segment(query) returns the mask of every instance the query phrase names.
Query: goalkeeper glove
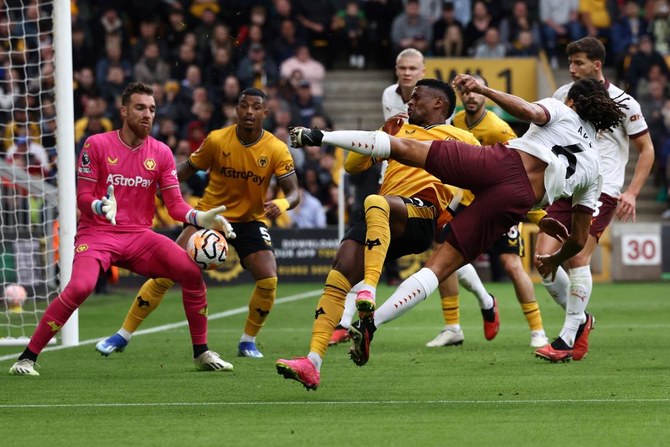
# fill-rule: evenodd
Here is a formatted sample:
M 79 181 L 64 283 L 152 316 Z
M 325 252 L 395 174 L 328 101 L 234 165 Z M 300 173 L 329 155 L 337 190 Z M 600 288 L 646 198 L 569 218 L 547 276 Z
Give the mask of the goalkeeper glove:
M 100 200 L 94 200 L 91 205 L 92 210 L 96 215 L 103 216 L 114 225 L 116 225 L 117 203 L 115 198 L 114 193 L 113 185 L 109 185 L 107 191 L 107 195 Z
M 224 217 L 218 214 L 226 211 L 226 206 L 223 205 L 208 211 L 202 211 L 192 210 L 187 214 L 186 219 L 187 222 L 197 226 L 209 229 L 213 229 L 222 232 L 227 239 L 234 239 L 236 236 L 230 223 Z

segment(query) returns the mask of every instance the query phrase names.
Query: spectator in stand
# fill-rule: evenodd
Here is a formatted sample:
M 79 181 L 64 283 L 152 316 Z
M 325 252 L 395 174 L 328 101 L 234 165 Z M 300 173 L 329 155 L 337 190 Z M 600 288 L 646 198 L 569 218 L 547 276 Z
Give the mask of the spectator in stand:
M 649 24 L 649 31 L 656 45 L 656 50 L 661 54 L 665 56 L 670 54 L 670 6 L 667 0 L 656 0 L 651 7 L 652 13 L 652 17 Z
M 458 56 L 462 55 L 463 37 L 462 39 L 463 25 L 456 17 L 453 3 L 449 2 L 444 2 L 442 9 L 442 16 L 433 24 L 433 43 L 432 47 L 433 55 L 438 56 Z M 460 42 L 460 51 L 457 50 Z M 460 36 L 460 40 L 456 37 L 454 36 Z M 457 30 L 457 33 L 453 30 Z
M 391 31 L 391 40 L 394 52 L 398 53 L 407 48 L 414 48 L 424 53 L 429 51 L 433 39 L 432 32 L 432 25 L 429 19 L 420 15 L 419 3 L 418 0 L 407 0 L 404 11 L 393 20 Z
M 348 58 L 350 67 L 361 69 L 365 67 L 365 58 L 367 53 L 366 42 L 367 21 L 364 13 L 356 0 L 348 0 L 344 9 L 340 9 L 333 18 L 332 29 L 335 33 L 338 45 L 344 56 Z
M 501 42 L 499 30 L 495 27 L 490 27 L 486 32 L 483 39 L 476 45 L 474 55 L 475 58 L 504 58 L 507 50 L 505 44 Z
M 117 115 L 116 110 L 116 106 L 117 100 L 120 100 L 122 93 L 126 86 L 127 82 L 124 73 L 124 68 L 120 65 L 109 65 L 107 69 L 106 75 L 100 87 L 100 94 L 107 104 L 107 109 L 104 113 L 109 116 L 113 116 Z
M 254 24 L 249 26 L 248 33 L 244 41 L 238 41 L 239 50 L 240 54 L 246 54 L 249 52 L 249 48 L 255 44 L 259 44 L 265 47 L 265 37 L 261 26 Z
M 164 38 L 169 48 L 173 49 L 178 48 L 183 41 L 188 28 L 184 14 L 184 11 L 179 7 L 174 7 L 179 3 L 175 3 L 169 10 L 167 24 L 164 33 Z
M 270 9 L 268 20 L 271 35 L 276 36 L 281 34 L 281 29 L 285 20 L 288 20 L 295 24 L 296 36 L 299 40 L 305 40 L 305 31 L 299 23 L 297 15 L 290 0 L 274 0 L 273 5 L 274 7 Z
M 76 22 L 72 27 L 72 55 L 73 69 L 76 73 L 85 67 L 91 68 L 95 67 L 97 55 L 96 54 L 97 49 L 92 45 L 93 41 L 87 34 L 87 29 L 83 24 Z
M 152 131 L 152 135 L 158 140 L 166 144 L 174 153 L 177 147 L 179 140 L 178 129 L 176 124 L 170 117 L 163 117 L 154 125 L 155 131 Z
M 28 172 L 32 174 L 42 176 L 49 171 L 49 157 L 45 148 L 40 144 L 23 135 L 19 135 L 14 139 L 14 143 L 8 148 L 4 158 L 8 163 L 20 166 L 25 167 Z
M 156 101 L 156 117 L 159 118 L 166 117 L 172 119 L 178 126 L 182 126 L 187 119 L 182 109 L 178 99 L 179 93 L 179 84 L 175 81 L 169 81 L 164 84 L 155 83 L 153 84 L 154 94 Z
M 263 45 L 256 43 L 250 47 L 248 55 L 241 61 L 237 72 L 237 76 L 243 89 L 251 87 L 261 89 L 265 89 L 268 84 L 276 84 L 279 78 L 279 72 L 275 62 L 267 56 Z
M 204 77 L 205 84 L 210 91 L 215 92 L 222 86 L 227 78 L 235 73 L 236 69 L 229 51 L 226 47 L 218 47 L 214 50 L 213 60 L 211 64 L 204 67 L 205 72 Z
M 305 30 L 306 34 L 306 40 L 314 57 L 326 66 L 332 62 L 330 53 L 333 49 L 330 46 L 331 35 L 330 34 L 330 27 L 335 11 L 330 0 L 293 0 L 295 11 L 299 22 Z
M 239 27 L 236 40 L 241 46 L 241 50 L 244 54 L 250 44 L 257 43 L 266 44 L 271 33 L 271 28 L 267 20 L 267 15 L 265 7 L 261 5 L 252 6 L 249 15 L 249 21 L 243 24 Z
M 106 109 L 106 103 L 101 97 L 92 97 L 87 99 L 84 111 L 84 116 L 81 118 L 75 121 L 74 125 L 75 137 L 75 141 L 79 142 L 82 138 L 90 120 L 99 120 L 101 123 L 102 131 L 109 131 L 113 129 L 113 125 L 112 121 L 104 116 Z
M 195 47 L 187 43 L 182 43 L 179 47 L 176 56 L 170 66 L 170 78 L 180 80 L 185 78 L 187 69 L 193 65 L 197 65 L 201 62 L 197 60 L 196 49 Z
M 194 33 L 196 37 L 198 51 L 205 52 L 209 47 L 209 41 L 214 34 L 214 30 L 218 22 L 217 16 L 219 9 L 217 2 L 208 2 L 208 4 L 204 7 L 199 15 L 193 14 L 199 21 L 197 25 L 194 29 Z
M 326 228 L 326 214 L 322 203 L 305 189 L 304 181 L 301 176 L 299 179 L 299 186 L 300 202 L 296 207 L 288 211 L 288 215 L 291 221 L 291 227 L 301 229 Z
M 533 34 L 529 31 L 523 30 L 518 33 L 516 41 L 511 48 L 509 48 L 506 55 L 512 57 L 535 57 L 539 56 L 540 48 L 538 44 L 534 41 Z
M 627 0 L 621 8 L 622 10 L 620 17 L 613 25 L 612 30 L 612 40 L 611 47 L 613 56 L 612 58 L 616 68 L 616 77 L 617 81 L 623 80 L 624 66 L 626 59 L 630 52 L 631 48 L 638 45 L 640 37 L 647 32 L 648 27 L 648 23 L 641 15 L 640 10 L 640 6 L 636 0 Z
M 467 24 L 463 33 L 465 52 L 469 55 L 474 55 L 475 47 L 484 36 L 486 32 L 490 27 L 495 26 L 495 21 L 490 13 L 486 1 L 478 0 L 473 3 L 472 17 L 471 21 Z
M 297 34 L 296 24 L 293 20 L 285 19 L 281 21 L 278 34 L 278 38 L 274 40 L 271 47 L 272 57 L 280 66 L 284 61 L 293 56 L 298 46 L 303 43 L 298 37 Z
M 320 102 L 312 96 L 310 82 L 304 79 L 299 82 L 295 97 L 292 106 L 292 121 L 302 126 L 309 127 L 312 119 L 316 115 L 326 115 Z
M 132 73 L 132 65 L 129 60 L 123 58 L 121 44 L 112 39 L 106 44 L 105 49 L 106 56 L 98 61 L 95 68 L 96 81 L 101 89 L 107 76 L 109 66 L 116 65 L 121 66 L 123 70 L 123 74 L 126 81 L 130 80 Z
M 597 37 L 608 43 L 611 36 L 612 16 L 616 17 L 617 11 L 611 11 L 610 8 L 617 8 L 613 2 L 606 0 L 580 0 L 579 12 L 582 24 L 585 29 L 588 36 Z
M 120 48 L 127 50 L 127 43 L 126 27 L 119 14 L 117 9 L 112 5 L 105 5 L 102 10 L 102 13 L 98 21 L 93 23 L 90 27 L 93 41 L 100 44 L 104 41 L 106 46 L 113 40 Z
M 79 118 L 83 115 L 86 102 L 90 98 L 94 97 L 96 98 L 100 96 L 100 90 L 97 85 L 93 70 L 90 68 L 83 68 L 78 75 L 75 73 L 75 80 L 76 82 L 73 94 L 74 98 L 74 107 L 75 119 Z
M 185 106 L 190 107 L 193 103 L 194 91 L 200 87 L 204 87 L 202 81 L 202 75 L 200 67 L 194 64 L 188 66 L 185 75 L 180 84 L 180 90 L 179 99 Z
M 664 143 L 668 136 L 668 130 L 665 125 L 665 120 L 663 115 L 663 111 L 667 97 L 664 80 L 654 80 L 649 82 L 644 91 L 639 88 L 637 97 L 643 115 L 644 115 L 655 150 L 655 158 L 661 161 L 661 154 Z M 657 163 L 657 171 L 655 175 L 655 183 L 658 184 L 663 175 L 664 167 Z M 658 168 L 661 168 L 659 172 Z
M 231 62 L 235 65 L 238 61 L 238 55 L 234 40 L 230 33 L 230 27 L 223 23 L 219 23 L 214 26 L 212 37 L 209 42 L 209 45 L 206 51 L 203 51 L 205 55 L 203 59 L 203 63 L 205 66 L 212 64 L 216 56 L 216 53 L 219 48 L 223 48 L 228 52 Z
M 161 59 L 161 54 L 159 45 L 154 42 L 150 42 L 145 45 L 143 57 L 136 63 L 133 69 L 133 76 L 135 81 L 143 83 L 164 83 L 169 79 L 170 73 L 170 68 L 168 64 Z
M 625 78 L 630 87 L 630 93 L 633 97 L 638 95 L 637 88 L 640 80 L 647 77 L 650 71 L 651 65 L 658 65 L 666 78 L 670 79 L 670 70 L 667 65 L 664 58 L 659 52 L 654 49 L 654 44 L 650 35 L 642 35 L 640 39 L 638 51 L 632 55 L 627 71 L 626 69 Z
M 323 81 L 325 77 L 325 68 L 321 63 L 311 57 L 309 49 L 307 45 L 299 45 L 296 50 L 295 55 L 282 63 L 280 69 L 280 76 L 283 78 L 290 78 L 292 74 L 295 70 L 299 70 L 302 74 L 304 79 L 309 82 L 313 99 L 318 102 L 322 101 L 323 93 Z
M 150 44 L 154 44 L 158 47 L 160 56 L 165 59 L 170 58 L 170 49 L 164 39 L 160 38 L 158 31 L 158 23 L 156 19 L 152 17 L 148 17 L 140 21 L 139 30 L 139 35 L 135 42 L 131 48 L 131 57 L 134 62 L 138 62 L 145 54 L 146 47 Z
M 559 37 L 567 38 L 571 41 L 576 41 L 585 34 L 579 21 L 579 0 L 540 0 L 540 20 L 542 24 L 544 46 L 550 61 L 550 64 L 553 69 L 558 69 L 559 65 L 558 63 L 557 52 Z
M 527 53 L 529 46 L 527 37 L 524 38 L 525 44 L 520 44 L 520 34 L 524 31 L 531 33 L 531 42 L 539 45 L 541 41 L 541 31 L 539 22 L 529 15 L 528 6 L 526 1 L 516 1 L 513 3 L 512 14 L 502 19 L 499 27 L 501 40 L 506 46 L 509 52 L 515 47 L 517 52 Z

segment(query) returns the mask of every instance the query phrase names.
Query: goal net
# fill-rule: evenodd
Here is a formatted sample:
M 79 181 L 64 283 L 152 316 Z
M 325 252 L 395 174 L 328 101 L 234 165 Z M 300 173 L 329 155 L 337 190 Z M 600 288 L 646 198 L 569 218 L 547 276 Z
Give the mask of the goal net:
M 69 278 L 72 255 L 74 218 L 74 148 L 72 124 L 72 82 L 69 3 L 63 1 L 8 0 L 0 2 L 0 272 L 0 345 L 26 344 L 49 302 L 54 299 Z M 65 25 L 66 36 L 56 31 L 59 25 Z M 59 260 L 68 265 L 64 272 L 59 267 Z M 58 45 L 67 38 L 67 46 Z

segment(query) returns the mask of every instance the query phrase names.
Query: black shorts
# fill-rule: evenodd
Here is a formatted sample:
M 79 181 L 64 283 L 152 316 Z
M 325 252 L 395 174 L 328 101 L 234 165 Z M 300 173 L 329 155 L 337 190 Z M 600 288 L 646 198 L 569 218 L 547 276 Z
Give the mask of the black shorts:
M 521 236 L 521 232 L 522 224 L 512 226 L 505 234 L 495 242 L 492 248 L 497 255 L 504 254 L 515 254 L 521 257 L 524 257 L 524 250 L 523 239 Z
M 437 209 L 433 204 L 417 198 L 410 198 L 400 197 L 404 202 L 406 206 L 408 214 L 408 220 L 403 234 L 397 238 L 392 238 L 390 244 L 386 259 L 389 260 L 397 259 L 408 254 L 419 254 L 431 247 L 435 232 L 436 227 Z M 364 210 L 356 215 L 342 240 L 353 240 L 362 244 L 366 243 L 366 224 L 364 216 Z
M 236 239 L 227 239 L 228 244 L 234 248 L 240 260 L 244 260 L 249 255 L 256 252 L 264 250 L 269 250 L 273 251 L 272 241 L 267 226 L 262 221 L 254 221 L 239 223 L 231 222 L 231 225 L 236 235 Z M 185 227 L 192 224 L 184 224 Z

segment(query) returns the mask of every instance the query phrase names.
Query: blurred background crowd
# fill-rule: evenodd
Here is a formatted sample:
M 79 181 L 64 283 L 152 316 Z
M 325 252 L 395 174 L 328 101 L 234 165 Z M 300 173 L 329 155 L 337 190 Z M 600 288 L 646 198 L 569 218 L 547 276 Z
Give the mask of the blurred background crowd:
M 670 6 L 667 0 L 452 0 L 141 0 L 72 0 L 73 89 L 77 154 L 88 135 L 119 127 L 120 93 L 130 80 L 152 84 L 158 106 L 153 136 L 169 145 L 179 163 L 197 149 L 209 131 L 235 123 L 235 103 L 240 90 L 251 86 L 263 89 L 268 95 L 269 114 L 263 127 L 288 143 L 288 127 L 296 125 L 336 128 L 328 114 L 328 98 L 323 95 L 323 85 L 327 72 L 340 69 L 387 70 L 392 84 L 395 57 L 402 49 L 414 47 L 429 57 L 538 57 L 542 51 L 553 69 L 566 69 L 563 48 L 569 41 L 588 35 L 597 36 L 607 45 L 610 80 L 627 89 L 641 103 L 656 149 L 657 160 L 654 175 L 659 201 L 667 200 L 670 146 L 670 72 L 667 62 L 670 51 Z M 30 173 L 53 179 L 56 158 L 53 47 L 49 33 L 51 10 L 40 1 L 22 0 L 31 6 L 21 11 L 16 0 L 0 0 L 0 154 L 6 161 L 25 167 Z M 316 199 L 324 216 L 311 220 L 295 215 L 280 226 L 323 226 L 337 223 L 339 170 L 344 156 L 336 148 L 326 147 L 293 152 L 307 200 Z M 186 197 L 198 197 L 206 183 L 206 176 L 196 176 L 183 188 Z M 347 209 L 356 204 L 352 192 L 357 179 L 347 178 Z M 159 215 L 157 226 L 175 225 Z

